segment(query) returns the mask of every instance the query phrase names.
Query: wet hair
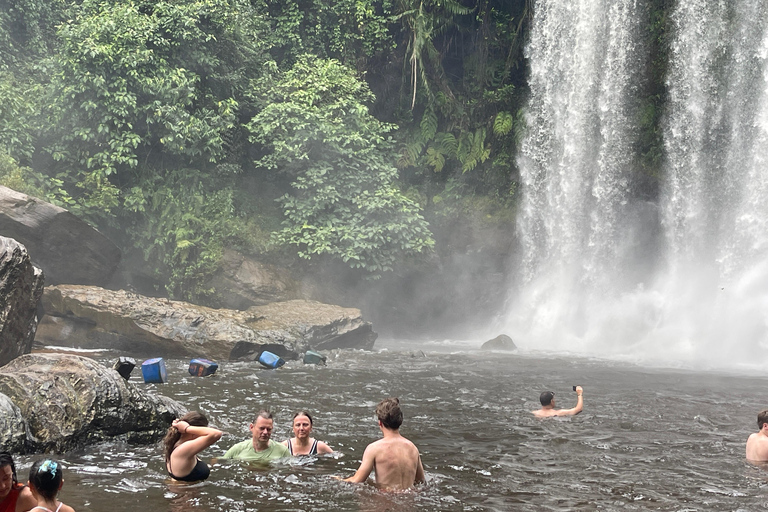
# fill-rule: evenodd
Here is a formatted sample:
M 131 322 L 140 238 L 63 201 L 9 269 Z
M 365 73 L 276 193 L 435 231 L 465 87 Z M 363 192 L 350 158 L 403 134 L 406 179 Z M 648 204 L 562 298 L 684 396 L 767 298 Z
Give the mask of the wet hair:
M 311 427 L 313 424 L 313 420 L 309 412 L 308 412 L 304 410 L 296 412 L 293 416 L 292 421 L 292 424 L 296 417 L 301 416 L 306 416 L 309 420 Z
M 759 430 L 760 429 L 762 429 L 764 424 L 768 423 L 768 409 L 759 412 L 758 414 L 757 421 Z
M 37 460 L 30 468 L 29 479 L 30 486 L 33 486 L 37 493 L 47 501 L 51 501 L 55 500 L 60 488 L 63 478 L 62 474 L 63 468 L 61 464 L 51 459 Z
M 12 480 L 14 485 L 18 483 L 16 470 L 14 462 L 12 457 L 9 452 L 0 452 L 0 467 L 10 466 L 12 471 Z
M 165 457 L 166 462 L 170 459 L 171 453 L 182 435 L 176 427 L 170 426 L 163 440 Z M 179 420 L 187 422 L 191 426 L 198 426 L 205 427 L 209 424 L 207 417 L 201 413 L 196 411 L 191 411 L 182 416 Z
M 541 393 L 540 397 L 540 401 L 542 406 L 546 406 L 550 405 L 553 399 L 554 399 L 555 393 L 550 391 L 546 391 Z
M 259 417 L 266 419 L 273 419 L 273 415 L 270 411 L 266 410 L 261 410 L 256 416 L 253 421 L 254 425 L 255 424 Z
M 403 421 L 403 415 L 399 405 L 399 399 L 395 397 L 382 400 L 376 407 L 376 414 L 380 422 L 387 428 L 393 430 L 399 429 Z

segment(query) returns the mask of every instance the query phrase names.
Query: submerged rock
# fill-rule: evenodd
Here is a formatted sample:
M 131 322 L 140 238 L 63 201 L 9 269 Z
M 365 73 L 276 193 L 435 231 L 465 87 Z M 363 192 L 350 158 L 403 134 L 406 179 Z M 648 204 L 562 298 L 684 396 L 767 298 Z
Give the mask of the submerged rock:
M 513 341 L 509 336 L 502 334 L 493 339 L 486 342 L 481 346 L 481 350 L 494 350 L 513 351 L 517 350 L 517 348 Z
M 30 352 L 37 328 L 37 312 L 44 285 L 44 277 L 42 271 L 33 265 L 26 248 L 15 240 L 0 236 L 0 365 L 6 364 L 19 355 Z
M 306 349 L 349 348 L 371 349 L 377 336 L 369 322 L 362 321 L 360 310 L 301 300 L 288 301 L 253 307 L 245 311 L 209 308 L 178 301 L 147 297 L 121 290 L 114 291 L 88 286 L 63 285 L 46 288 L 42 299 L 46 313 L 38 328 L 37 341 L 93 349 L 112 349 L 131 353 L 215 359 L 248 358 L 263 345 L 276 346 L 293 360 Z
M 27 354 L 0 368 L 0 393 L 5 395 L 19 412 L 27 427 L 21 427 L 18 415 L 11 419 L 6 418 L 0 436 L 0 444 L 13 443 L 19 446 L 23 430 L 27 452 L 60 452 L 81 447 L 87 444 L 117 438 L 136 443 L 155 442 L 163 436 L 173 419 L 184 414 L 185 408 L 174 400 L 148 393 L 127 382 L 114 370 L 105 367 L 93 360 L 79 356 L 58 354 Z M 8 404 L 0 398 L 0 408 L 9 410 Z

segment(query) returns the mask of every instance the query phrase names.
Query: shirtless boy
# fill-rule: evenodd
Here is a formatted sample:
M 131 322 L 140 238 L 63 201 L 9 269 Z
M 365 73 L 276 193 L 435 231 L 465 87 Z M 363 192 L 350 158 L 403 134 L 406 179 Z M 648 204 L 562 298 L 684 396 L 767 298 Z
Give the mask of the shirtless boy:
M 761 411 L 758 415 L 758 423 L 759 431 L 750 435 L 746 444 L 746 459 L 753 462 L 768 462 L 768 409 Z
M 390 490 L 404 490 L 426 481 L 423 467 L 418 449 L 411 441 L 400 435 L 399 430 L 403 420 L 398 398 L 387 398 L 379 403 L 376 408 L 376 413 L 383 438 L 368 445 L 363 454 L 361 465 L 355 474 L 343 481 L 358 483 L 362 483 L 367 480 L 371 472 L 375 470 L 375 484 L 379 487 Z

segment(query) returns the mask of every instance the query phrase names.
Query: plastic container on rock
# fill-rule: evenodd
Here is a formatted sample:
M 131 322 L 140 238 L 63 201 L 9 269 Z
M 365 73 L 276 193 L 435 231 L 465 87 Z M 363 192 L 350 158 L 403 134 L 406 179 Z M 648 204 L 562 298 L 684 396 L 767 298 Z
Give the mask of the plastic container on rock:
M 134 359 L 127 357 L 121 357 L 114 363 L 113 367 L 125 380 L 129 379 L 132 372 L 136 365 L 136 361 Z

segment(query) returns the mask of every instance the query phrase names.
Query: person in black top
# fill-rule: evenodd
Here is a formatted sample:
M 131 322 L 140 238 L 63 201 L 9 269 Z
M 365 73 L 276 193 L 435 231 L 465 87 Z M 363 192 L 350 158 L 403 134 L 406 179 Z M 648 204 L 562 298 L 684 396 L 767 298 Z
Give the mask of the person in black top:
M 325 454 L 334 452 L 327 444 L 311 437 L 313 425 L 313 421 L 310 415 L 307 411 L 301 411 L 294 414 L 292 422 L 295 437 L 282 442 L 283 445 L 287 446 L 292 456 Z
M 174 420 L 164 439 L 166 469 L 169 475 L 175 480 L 187 482 L 193 482 L 207 479 L 210 473 L 208 465 L 196 457 L 199 453 L 219 440 L 223 433 L 215 428 L 208 427 L 208 420 L 203 414 L 194 411 L 186 414 L 180 419 Z

